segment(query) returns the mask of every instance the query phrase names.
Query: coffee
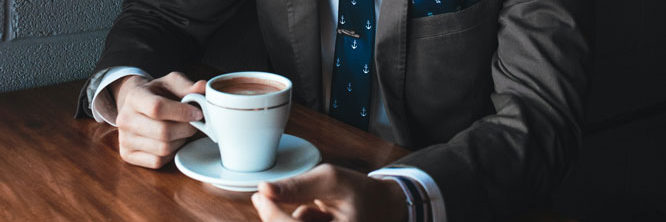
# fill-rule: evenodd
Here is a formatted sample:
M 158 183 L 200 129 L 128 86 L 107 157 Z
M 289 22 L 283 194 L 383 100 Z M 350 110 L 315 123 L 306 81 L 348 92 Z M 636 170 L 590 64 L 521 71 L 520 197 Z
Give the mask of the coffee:
M 292 84 L 290 80 L 282 76 L 270 73 L 249 71 L 225 74 L 212 78 L 206 85 L 205 95 L 193 93 L 186 96 L 180 101 L 184 103 L 195 102 L 201 107 L 204 117 L 204 121 L 189 122 L 195 127 L 205 133 L 214 142 L 218 144 L 222 166 L 228 170 L 243 172 L 256 172 L 268 169 L 274 165 L 277 157 L 277 149 L 290 112 Z
M 212 88 L 218 91 L 232 94 L 243 95 L 258 95 L 270 93 L 279 91 L 285 88 L 285 85 L 277 81 L 265 79 L 256 78 L 248 77 L 237 77 L 235 78 L 218 80 L 212 83 L 211 84 Z

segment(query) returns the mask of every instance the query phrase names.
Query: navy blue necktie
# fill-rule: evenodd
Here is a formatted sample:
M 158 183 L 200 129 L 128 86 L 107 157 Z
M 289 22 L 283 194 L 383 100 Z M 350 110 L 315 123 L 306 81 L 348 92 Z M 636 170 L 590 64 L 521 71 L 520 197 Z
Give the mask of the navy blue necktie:
M 374 0 L 339 0 L 338 19 L 333 72 L 332 79 L 329 114 L 333 117 L 346 123 L 367 131 L 368 127 L 369 109 L 371 90 L 371 73 L 373 66 L 373 54 L 375 30 L 375 23 Z
M 370 107 L 373 61 L 375 30 L 375 22 L 374 0 L 339 0 L 338 18 L 333 71 L 332 79 L 329 115 L 348 124 L 364 130 L 368 130 Z M 480 0 L 411 0 L 409 10 L 409 17 L 414 18 L 458 11 L 468 7 Z

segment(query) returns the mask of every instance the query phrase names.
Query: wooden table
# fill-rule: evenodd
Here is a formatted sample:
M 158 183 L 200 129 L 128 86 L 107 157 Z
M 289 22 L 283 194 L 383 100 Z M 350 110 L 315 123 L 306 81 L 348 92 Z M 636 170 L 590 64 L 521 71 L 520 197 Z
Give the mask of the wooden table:
M 178 171 L 173 162 L 158 170 L 150 170 L 127 164 L 120 159 L 118 152 L 117 130 L 107 124 L 97 123 L 91 119 L 73 119 L 78 92 L 83 82 L 77 81 L 48 87 L 0 94 L 0 220 L 19 221 L 119 221 L 255 221 L 259 219 L 249 199 L 250 193 L 236 193 L 221 190 L 189 178 Z M 326 116 L 295 104 L 285 132 L 304 138 L 318 147 L 323 156 L 323 161 L 366 172 L 378 168 L 407 154 L 407 150 L 384 141 L 371 134 L 343 124 Z

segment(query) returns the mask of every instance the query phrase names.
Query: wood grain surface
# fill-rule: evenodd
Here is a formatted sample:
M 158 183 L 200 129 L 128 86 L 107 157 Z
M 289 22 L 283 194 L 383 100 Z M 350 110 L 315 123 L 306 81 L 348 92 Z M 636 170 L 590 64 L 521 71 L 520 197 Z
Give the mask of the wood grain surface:
M 149 170 L 124 163 L 119 157 L 118 150 L 117 130 L 107 124 L 98 123 L 91 119 L 73 119 L 78 92 L 83 82 L 77 81 L 41 88 L 0 94 L 0 220 L 5 221 L 258 221 L 258 217 L 249 200 L 250 193 L 239 193 L 224 191 L 186 177 L 171 163 L 158 170 Z M 308 140 L 321 151 L 324 161 L 364 172 L 378 168 L 408 154 L 407 150 L 382 140 L 373 135 L 346 125 L 321 114 L 294 104 L 286 132 Z

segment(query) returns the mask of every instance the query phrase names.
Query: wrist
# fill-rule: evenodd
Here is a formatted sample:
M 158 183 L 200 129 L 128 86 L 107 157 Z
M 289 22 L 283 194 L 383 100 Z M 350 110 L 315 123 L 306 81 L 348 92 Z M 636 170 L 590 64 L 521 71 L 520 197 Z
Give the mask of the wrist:
M 399 184 L 394 180 L 380 180 L 386 189 L 386 193 L 389 200 L 387 202 L 388 205 L 387 208 L 391 215 L 389 218 L 393 220 L 391 221 L 402 222 L 407 221 L 409 218 L 408 207 L 407 202 L 407 198 L 405 193 Z

